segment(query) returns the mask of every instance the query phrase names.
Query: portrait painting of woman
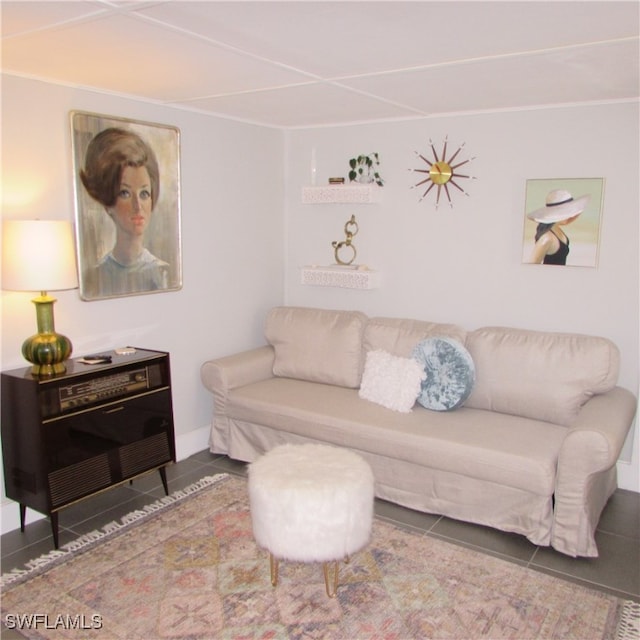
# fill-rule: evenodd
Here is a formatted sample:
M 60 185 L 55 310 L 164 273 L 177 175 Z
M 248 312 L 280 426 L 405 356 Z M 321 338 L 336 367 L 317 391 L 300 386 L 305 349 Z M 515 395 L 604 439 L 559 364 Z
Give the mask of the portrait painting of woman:
M 76 226 L 81 298 L 87 300 L 170 291 L 181 288 L 179 133 L 176 128 L 80 112 L 72 112 L 72 134 L 76 204 Z
M 522 263 L 562 266 L 577 266 L 596 267 L 597 263 L 604 183 L 603 178 L 585 179 L 544 179 L 527 181 L 526 194 L 523 250 Z

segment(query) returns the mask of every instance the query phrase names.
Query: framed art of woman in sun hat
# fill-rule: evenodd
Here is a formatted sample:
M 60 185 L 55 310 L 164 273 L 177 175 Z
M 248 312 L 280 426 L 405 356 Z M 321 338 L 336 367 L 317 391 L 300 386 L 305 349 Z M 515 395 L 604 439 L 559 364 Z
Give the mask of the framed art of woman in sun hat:
M 603 191 L 603 179 L 558 179 L 554 180 L 528 180 L 527 185 L 523 254 L 522 258 L 524 263 L 563 266 L 596 266 Z
M 181 287 L 178 133 L 177 129 L 104 116 L 74 112 L 72 118 L 77 229 L 81 296 L 87 300 L 168 291 Z

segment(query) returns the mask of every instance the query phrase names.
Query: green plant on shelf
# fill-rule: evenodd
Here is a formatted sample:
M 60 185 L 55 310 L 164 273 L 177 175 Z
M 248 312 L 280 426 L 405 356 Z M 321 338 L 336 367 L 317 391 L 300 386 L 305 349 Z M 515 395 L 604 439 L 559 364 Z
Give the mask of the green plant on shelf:
M 349 160 L 350 171 L 348 175 L 350 182 L 367 183 L 375 182 L 378 186 L 383 186 L 384 182 L 377 169 L 380 163 L 378 153 L 372 153 L 368 155 L 360 155 Z

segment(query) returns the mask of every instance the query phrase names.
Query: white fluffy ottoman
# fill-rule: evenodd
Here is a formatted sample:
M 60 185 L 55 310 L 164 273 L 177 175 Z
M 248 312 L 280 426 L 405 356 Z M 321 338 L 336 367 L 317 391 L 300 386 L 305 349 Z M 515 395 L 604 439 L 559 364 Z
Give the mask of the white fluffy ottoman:
M 317 444 L 287 445 L 276 447 L 248 466 L 249 493 L 253 532 L 258 544 L 270 552 L 271 582 L 276 586 L 278 578 L 278 563 L 280 559 L 304 562 L 322 562 L 327 592 L 330 597 L 335 597 L 338 581 L 338 562 L 363 548 L 369 541 L 373 516 L 374 480 L 370 467 L 359 455 L 345 449 Z M 329 562 L 334 562 L 334 579 L 330 580 Z

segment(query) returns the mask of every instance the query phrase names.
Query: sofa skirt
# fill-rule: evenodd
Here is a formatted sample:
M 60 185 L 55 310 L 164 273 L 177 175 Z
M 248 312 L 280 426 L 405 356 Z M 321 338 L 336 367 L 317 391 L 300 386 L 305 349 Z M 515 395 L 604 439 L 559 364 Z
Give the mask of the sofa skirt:
M 553 515 L 552 496 L 543 496 L 523 490 L 442 470 L 432 469 L 408 462 L 360 450 L 354 450 L 370 464 L 375 478 L 375 493 L 376 497 L 422 512 L 440 515 L 523 535 L 535 545 L 550 546 Z M 287 443 L 298 444 L 323 441 L 228 417 L 224 430 L 211 429 L 210 452 L 228 455 L 233 459 L 251 462 L 276 446 Z

